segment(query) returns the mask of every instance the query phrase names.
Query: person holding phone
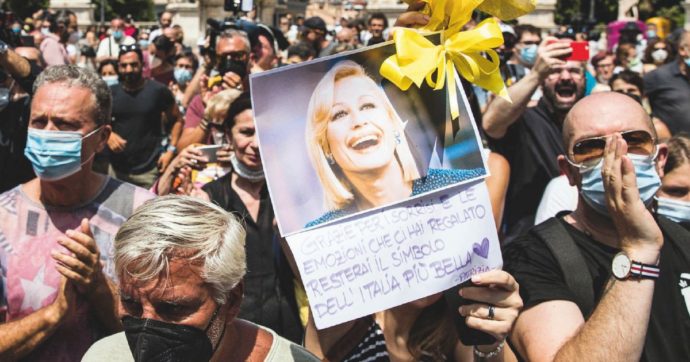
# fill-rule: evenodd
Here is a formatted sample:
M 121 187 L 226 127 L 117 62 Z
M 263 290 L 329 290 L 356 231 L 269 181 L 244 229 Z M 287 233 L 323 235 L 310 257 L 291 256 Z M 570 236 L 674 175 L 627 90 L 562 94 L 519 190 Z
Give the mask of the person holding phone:
M 483 116 L 483 126 L 490 148 L 506 157 L 511 167 L 511 177 L 507 195 L 503 226 L 507 242 L 523 233 L 532 226 L 539 201 L 549 181 L 560 174 L 556 160 L 557 156 L 565 151 L 561 135 L 561 127 L 566 114 L 585 93 L 585 62 L 576 60 L 565 60 L 574 54 L 569 39 L 560 39 L 552 38 L 545 38 L 539 48 L 537 58 L 531 72 L 518 82 L 508 88 L 512 103 L 500 98 L 493 99 Z M 535 107 L 528 107 L 531 95 L 541 87 L 543 95 Z
M 231 160 L 230 130 L 223 126 L 229 109 L 242 93 L 235 89 L 227 89 L 213 96 L 208 102 L 204 112 L 204 117 L 202 125 L 206 128 L 206 136 L 203 142 L 194 143 L 185 147 L 173 160 L 160 177 L 153 189 L 158 195 L 165 195 L 169 193 L 189 194 L 199 189 L 204 185 L 225 175 L 232 169 Z

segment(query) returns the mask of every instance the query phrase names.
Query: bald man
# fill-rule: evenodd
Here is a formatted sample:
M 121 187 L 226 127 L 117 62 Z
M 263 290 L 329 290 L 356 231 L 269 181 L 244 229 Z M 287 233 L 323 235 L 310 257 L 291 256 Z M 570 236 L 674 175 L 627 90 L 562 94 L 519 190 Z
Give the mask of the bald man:
M 505 269 L 517 278 L 525 307 L 517 320 L 510 338 L 515 351 L 528 361 L 576 360 L 599 361 L 690 361 L 690 250 L 690 234 L 678 225 L 652 212 L 653 196 L 658 187 L 667 152 L 665 144 L 657 144 L 652 123 L 641 106 L 631 98 L 621 94 L 608 92 L 592 95 L 577 103 L 564 119 L 563 138 L 566 154 L 558 156 L 558 166 L 580 193 L 576 211 L 550 219 L 508 245 L 504 253 Z
M 681 35 L 678 50 L 678 56 L 675 62 L 670 62 L 647 74 L 644 78 L 644 86 L 654 115 L 666 123 L 672 134 L 682 131 L 690 132 L 690 94 L 690 32 L 686 31 Z

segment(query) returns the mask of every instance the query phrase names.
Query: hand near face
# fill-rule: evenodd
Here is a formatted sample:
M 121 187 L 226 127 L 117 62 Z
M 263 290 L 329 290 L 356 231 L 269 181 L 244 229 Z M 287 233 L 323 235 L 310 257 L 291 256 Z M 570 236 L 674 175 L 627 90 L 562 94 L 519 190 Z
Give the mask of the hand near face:
M 628 147 L 625 141 L 619 133 L 607 138 L 604 154 L 602 170 L 602 177 L 606 194 L 606 202 L 611 217 L 619 235 L 621 248 L 630 254 L 645 253 L 644 257 L 649 255 L 649 260 L 634 259 L 648 263 L 654 263 L 663 242 L 662 232 L 651 214 L 642 201 L 638 190 L 635 170 L 631 160 L 626 156 Z
M 488 333 L 495 337 L 498 342 L 503 341 L 510 332 L 515 321 L 522 307 L 523 303 L 518 291 L 518 285 L 514 278 L 506 272 L 501 270 L 494 270 L 476 275 L 471 279 L 474 285 L 462 288 L 459 293 L 463 298 L 475 301 L 478 303 L 461 306 L 458 311 L 466 320 L 468 327 Z M 494 306 L 494 318 L 489 317 L 489 305 Z
M 572 52 L 571 46 L 569 42 L 559 41 L 553 41 L 557 38 L 547 37 L 539 46 L 537 53 L 537 58 L 532 69 L 539 74 L 542 79 L 549 75 L 552 67 L 565 65 L 567 63 L 562 58 L 569 56 Z
M 233 72 L 228 72 L 223 75 L 223 82 L 224 88 L 228 89 L 231 88 L 241 90 L 243 89 L 242 80 L 242 78 L 237 74 Z
M 91 232 L 88 219 L 84 218 L 81 223 L 80 227 L 75 230 L 67 230 L 63 236 L 58 237 L 58 244 L 62 245 L 69 253 L 54 252 L 50 253 L 57 263 L 56 267 L 59 273 L 63 275 L 73 283 L 79 293 L 88 296 L 99 286 L 99 283 L 107 283 L 103 274 L 98 247 Z
M 114 132 L 111 132 L 107 142 L 108 143 L 108 147 L 115 153 L 120 153 L 124 151 L 127 143 L 128 142 L 121 137 L 121 136 Z

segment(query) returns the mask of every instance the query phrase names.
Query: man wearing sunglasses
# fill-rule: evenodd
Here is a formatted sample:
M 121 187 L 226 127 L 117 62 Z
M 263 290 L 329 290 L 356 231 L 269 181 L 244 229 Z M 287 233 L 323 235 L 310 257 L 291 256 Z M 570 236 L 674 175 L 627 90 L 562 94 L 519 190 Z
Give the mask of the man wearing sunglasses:
M 580 101 L 569 113 L 563 124 L 563 139 L 566 152 L 558 157 L 558 166 L 580 193 L 576 211 L 563 213 L 533 228 L 530 232 L 508 245 L 504 253 L 505 267 L 518 280 L 525 308 L 517 320 L 511 336 L 512 347 L 527 361 L 572 360 L 603 361 L 690 361 L 690 313 L 683 298 L 683 276 L 690 272 L 690 233 L 677 224 L 650 211 L 655 193 L 660 185 L 659 172 L 663 169 L 668 151 L 665 144 L 658 144 L 652 123 L 642 107 L 630 97 L 612 91 L 593 95 Z
M 534 223 L 534 217 L 542 194 L 549 181 L 560 174 L 555 158 L 564 152 L 561 135 L 561 127 L 566 114 L 584 94 L 585 86 L 584 66 L 583 62 L 563 60 L 573 52 L 568 41 L 558 41 L 554 38 L 546 38 L 539 47 L 537 58 L 532 71 L 508 89 L 512 103 L 497 97 L 488 105 L 483 117 L 483 127 L 491 148 L 507 158 L 511 167 L 510 182 L 505 204 L 505 214 L 503 222 L 503 232 L 507 241 L 527 231 Z M 543 94 L 536 107 L 528 107 L 530 100 L 540 86 Z

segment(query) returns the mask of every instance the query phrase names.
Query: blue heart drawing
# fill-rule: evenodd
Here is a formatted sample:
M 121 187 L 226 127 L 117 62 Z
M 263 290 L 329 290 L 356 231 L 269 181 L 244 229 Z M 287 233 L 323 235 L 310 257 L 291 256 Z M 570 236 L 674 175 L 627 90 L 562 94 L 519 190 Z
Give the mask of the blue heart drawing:
M 490 244 L 488 238 L 484 238 L 481 243 L 481 245 L 477 243 L 473 243 L 473 250 L 475 254 L 485 259 L 487 259 L 489 252 L 489 246 Z

